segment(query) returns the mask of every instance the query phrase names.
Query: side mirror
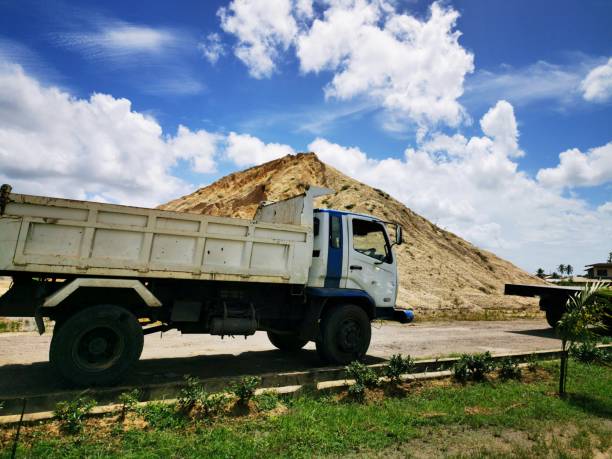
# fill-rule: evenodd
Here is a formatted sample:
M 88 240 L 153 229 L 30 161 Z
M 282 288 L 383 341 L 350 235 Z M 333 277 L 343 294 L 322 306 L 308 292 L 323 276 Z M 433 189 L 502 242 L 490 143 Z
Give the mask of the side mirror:
M 403 231 L 402 227 L 398 224 L 396 224 L 395 237 L 395 243 L 396 245 L 400 245 L 404 242 L 403 239 Z

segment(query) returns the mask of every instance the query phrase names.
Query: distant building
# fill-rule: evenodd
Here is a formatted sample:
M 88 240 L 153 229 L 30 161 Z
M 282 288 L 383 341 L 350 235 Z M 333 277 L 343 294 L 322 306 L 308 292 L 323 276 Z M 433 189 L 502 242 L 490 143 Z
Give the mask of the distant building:
M 586 268 L 587 273 L 586 277 L 593 279 L 612 279 L 612 263 L 595 263 L 597 264 L 587 265 Z

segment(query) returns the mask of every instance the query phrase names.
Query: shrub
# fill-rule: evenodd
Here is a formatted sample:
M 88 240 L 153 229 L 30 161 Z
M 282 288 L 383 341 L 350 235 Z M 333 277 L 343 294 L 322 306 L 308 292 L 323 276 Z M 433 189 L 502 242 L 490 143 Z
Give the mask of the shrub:
M 60 423 L 61 430 L 70 434 L 77 434 L 81 432 L 83 428 L 83 420 L 96 404 L 95 400 L 85 397 L 79 397 L 69 402 L 65 401 L 57 403 L 54 414 Z
M 139 401 L 141 394 L 139 389 L 134 389 L 131 391 L 124 392 L 119 395 L 118 400 L 121 405 L 121 412 L 120 419 L 124 420 L 128 412 L 133 411 L 136 407 Z
M 246 405 L 253 397 L 257 388 L 261 385 L 261 378 L 254 376 L 245 376 L 240 380 L 236 382 L 231 385 L 231 390 L 238 398 L 238 402 L 243 405 Z
M 223 412 L 227 404 L 228 398 L 226 394 L 222 393 L 208 393 L 204 392 L 201 400 L 200 401 L 200 406 L 202 411 L 202 415 L 207 418 L 211 417 L 216 416 Z
M 384 371 L 385 375 L 390 379 L 392 383 L 397 384 L 401 383 L 401 375 L 413 372 L 414 366 L 414 362 L 410 356 L 404 357 L 400 354 L 396 354 L 391 357 Z
M 463 354 L 453 366 L 452 369 L 454 376 L 457 380 L 464 382 L 470 380 L 481 381 L 485 379 L 487 373 L 491 372 L 495 367 L 491 354 L 488 351 L 480 354 Z
M 534 372 L 538 369 L 539 365 L 539 363 L 535 354 L 531 354 L 527 360 L 527 368 L 530 372 Z
M 509 358 L 505 358 L 501 363 L 499 367 L 499 374 L 501 378 L 505 380 L 512 379 L 520 379 L 522 375 L 522 371 L 517 362 L 516 362 Z
M 611 355 L 603 349 L 598 348 L 596 342 L 592 341 L 585 341 L 571 348 L 571 356 L 575 359 L 583 363 L 603 363 L 611 361 L 612 359 Z
M 259 410 L 264 411 L 268 411 L 273 409 L 277 406 L 279 402 L 279 398 L 277 393 L 273 392 L 265 392 L 255 397 L 256 404 Z
M 372 388 L 378 386 L 378 376 L 373 369 L 358 361 L 354 361 L 346 367 L 346 371 L 350 378 L 363 385 L 367 388 Z
M 181 427 L 185 424 L 185 418 L 182 416 L 177 416 L 175 405 L 162 402 L 152 402 L 137 410 L 150 427 L 158 429 L 176 428 Z
M 355 384 L 349 387 L 348 392 L 349 396 L 361 402 L 365 400 L 365 396 L 366 388 L 372 388 L 378 386 L 378 375 L 369 367 L 358 361 L 354 361 L 346 367 L 346 371 L 349 377 L 355 380 Z
M 359 402 L 363 402 L 365 400 L 365 396 L 366 388 L 363 384 L 356 382 L 356 383 L 350 386 L 349 385 L 348 392 L 349 396 L 353 399 Z
M 199 379 L 186 374 L 184 378 L 186 385 L 180 391 L 178 401 L 179 408 L 184 411 L 187 412 L 191 411 L 202 399 L 204 395 L 204 391 L 200 383 Z

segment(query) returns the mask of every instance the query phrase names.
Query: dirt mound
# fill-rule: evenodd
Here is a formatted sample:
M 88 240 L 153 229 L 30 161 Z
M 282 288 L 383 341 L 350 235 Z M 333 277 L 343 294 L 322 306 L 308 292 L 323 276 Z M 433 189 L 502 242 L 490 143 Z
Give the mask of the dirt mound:
M 164 209 L 213 215 L 252 218 L 260 201 L 273 201 L 289 197 L 303 191 L 308 184 L 333 188 L 336 194 L 317 198 L 317 207 L 347 210 L 373 215 L 385 220 L 398 222 L 404 227 L 406 244 L 397 248 L 400 282 L 398 306 L 410 307 L 427 316 L 477 318 L 499 318 L 505 316 L 529 316 L 538 312 L 536 300 L 503 296 L 503 283 L 542 283 L 542 281 L 490 252 L 482 250 L 457 236 L 436 226 L 384 192 L 357 181 L 320 161 L 313 152 L 287 156 L 240 172 L 231 174 L 193 193 L 160 206 Z

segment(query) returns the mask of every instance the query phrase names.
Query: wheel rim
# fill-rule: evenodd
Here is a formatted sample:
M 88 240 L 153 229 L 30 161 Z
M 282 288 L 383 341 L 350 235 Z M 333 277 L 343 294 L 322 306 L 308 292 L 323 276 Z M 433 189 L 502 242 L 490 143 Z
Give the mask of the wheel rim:
M 345 352 L 355 353 L 360 351 L 362 346 L 363 338 L 361 327 L 359 325 L 358 321 L 351 319 L 346 319 L 339 325 L 337 336 L 337 342 L 340 349 Z
M 122 355 L 125 345 L 123 337 L 112 328 L 103 326 L 89 329 L 81 333 L 74 343 L 72 351 L 73 359 L 77 366 L 86 371 L 101 371 L 113 366 Z

